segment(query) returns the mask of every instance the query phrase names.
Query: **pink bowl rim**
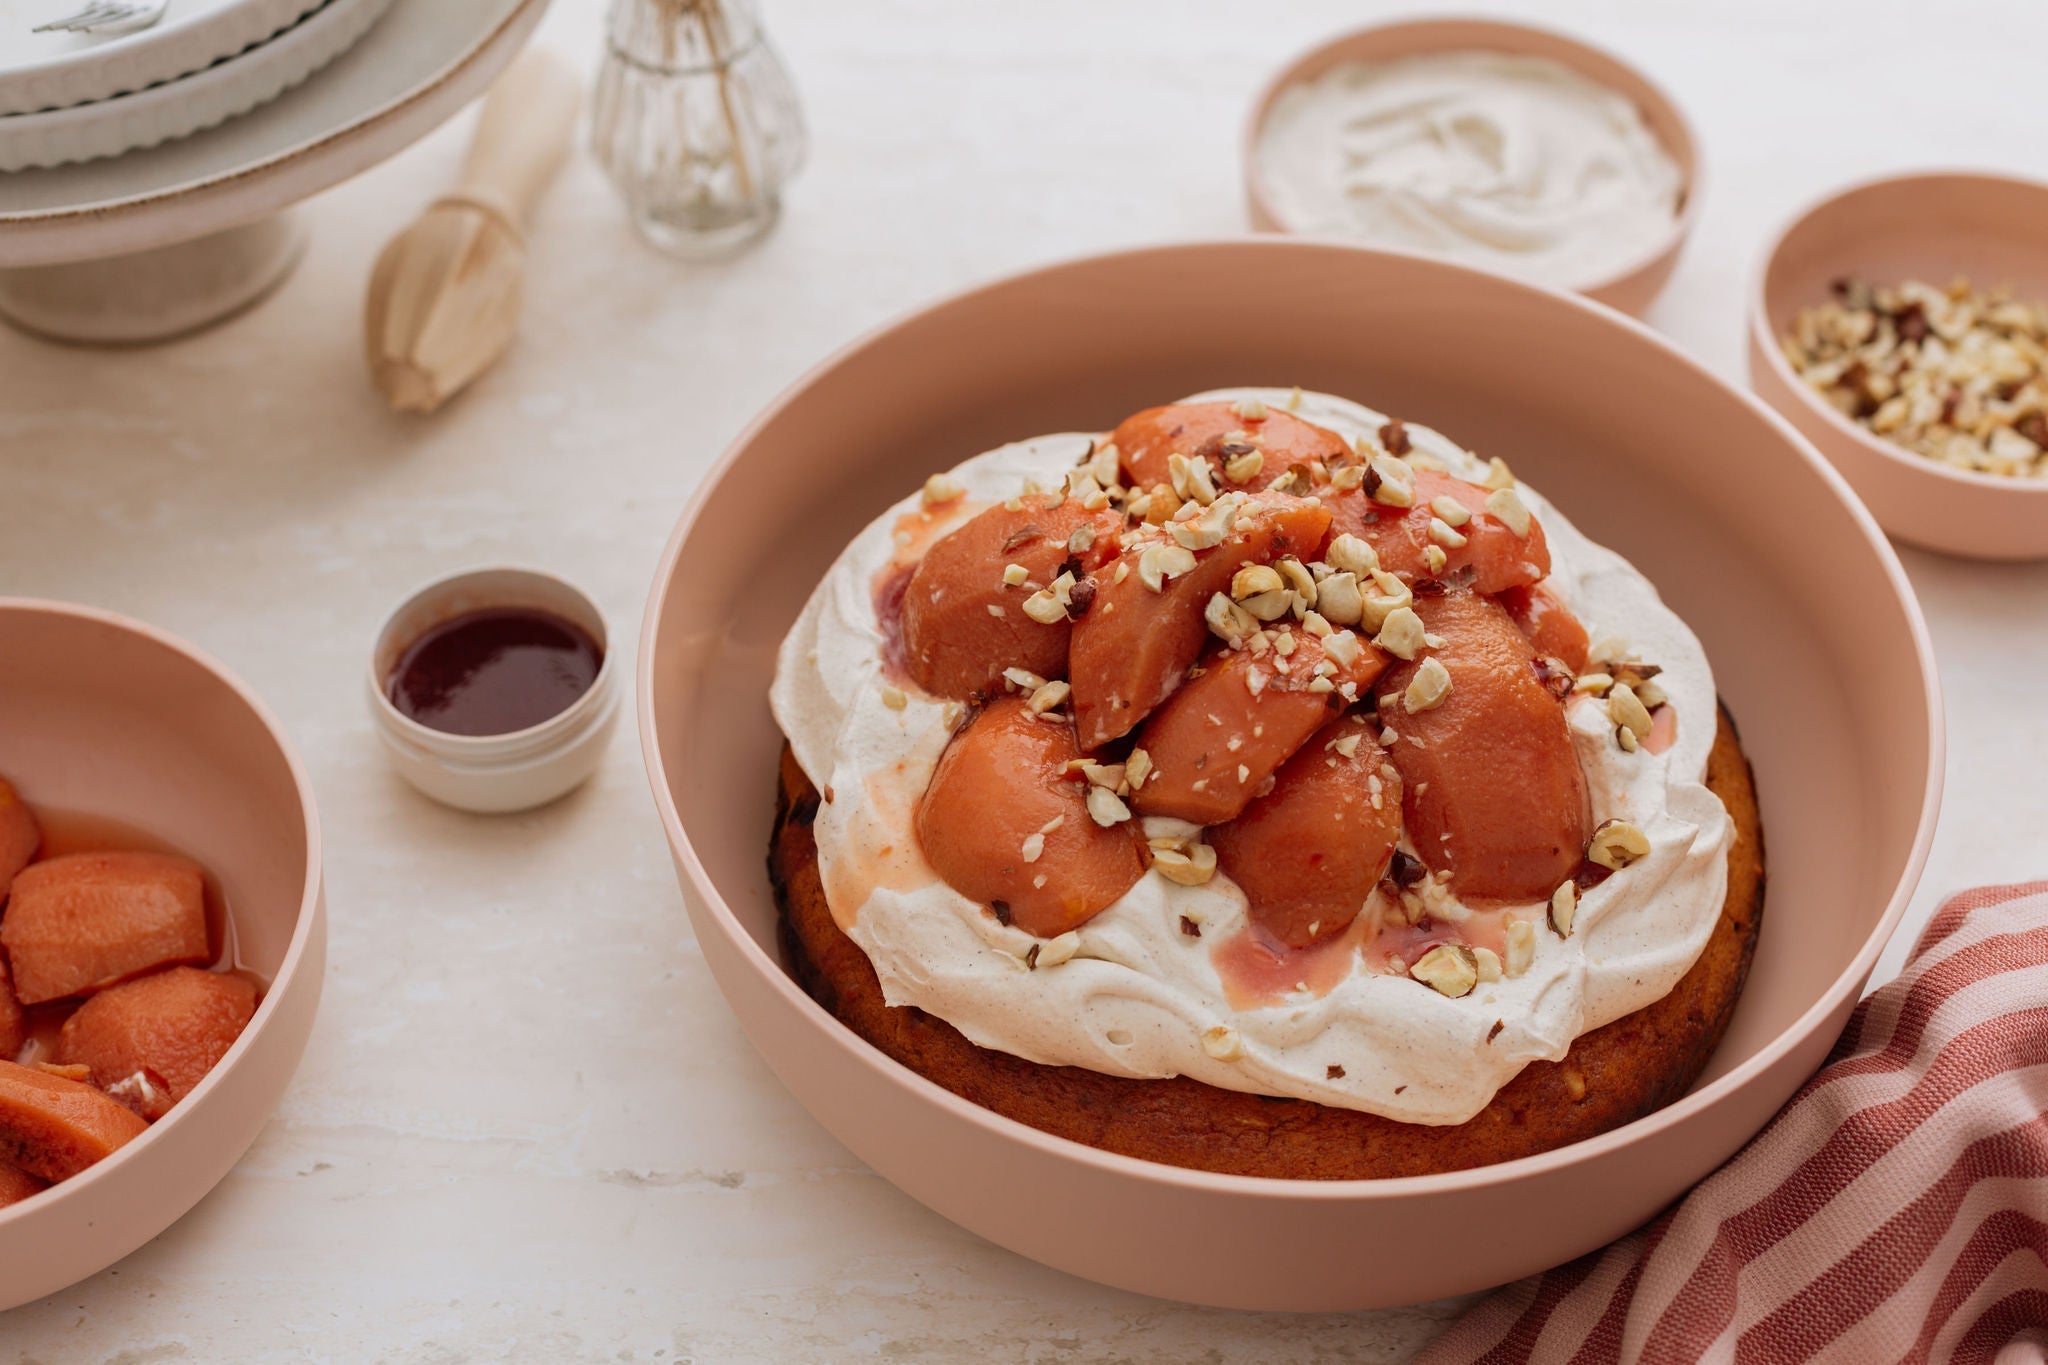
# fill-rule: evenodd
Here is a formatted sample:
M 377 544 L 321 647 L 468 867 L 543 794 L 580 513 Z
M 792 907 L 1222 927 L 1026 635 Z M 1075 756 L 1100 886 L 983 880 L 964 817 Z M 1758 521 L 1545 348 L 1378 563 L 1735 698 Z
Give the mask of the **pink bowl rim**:
M 113 627 L 184 657 L 225 685 L 262 725 L 288 769 L 298 799 L 306 845 L 305 882 L 290 941 L 254 1015 L 237 1040 L 182 1103 L 127 1144 L 79 1174 L 0 1211 L 0 1235 L 5 1235 L 11 1222 L 39 1215 L 73 1192 L 105 1178 L 147 1148 L 158 1132 L 183 1121 L 203 1104 L 224 1075 L 235 1066 L 278 1010 L 277 1002 L 294 987 L 323 895 L 323 846 L 314 792 L 303 764 L 278 719 L 256 693 L 218 659 L 173 634 L 131 617 L 94 607 L 48 599 L 0 596 L 0 615 L 33 614 L 65 617 Z
M 1755 351 L 1762 354 L 1777 379 L 1836 433 L 1913 475 L 1968 488 L 1991 490 L 2021 498 L 2048 499 L 2048 479 L 2028 479 L 1953 468 L 1899 447 L 1854 422 L 1824 400 L 1791 368 L 1772 329 L 1767 281 L 1788 239 L 1820 214 L 1862 194 L 1896 186 L 1960 180 L 2000 184 L 2048 196 L 2048 182 L 1985 168 L 1930 167 L 1922 169 L 1883 173 L 1852 181 L 1810 200 L 1787 217 L 1756 260 L 1750 282 L 1750 340 Z
M 1681 135 L 1682 146 L 1665 145 L 1684 170 L 1681 208 L 1659 242 L 1594 278 L 1558 287 L 1569 292 L 1596 295 L 1626 283 L 1681 248 L 1696 224 L 1707 181 L 1700 140 L 1691 119 L 1668 91 L 1633 62 L 1604 47 L 1558 29 L 1471 13 L 1449 13 L 1440 15 L 1402 17 L 1350 29 L 1300 50 L 1260 86 L 1245 118 L 1241 139 L 1242 173 L 1248 194 L 1276 224 L 1285 221 L 1274 209 L 1257 153 L 1259 139 L 1273 104 L 1281 92 L 1302 79 L 1301 73 L 1337 49 L 1365 36 L 1454 25 L 1547 39 L 1625 70 L 1642 83 Z M 1393 253 L 1425 255 L 1434 260 L 1447 259 L 1336 235 L 1311 233 L 1284 226 L 1277 235 Z
M 985 281 L 909 311 L 864 332 L 802 373 L 741 430 L 698 484 L 661 555 L 645 610 L 636 663 L 637 706 L 643 761 L 671 852 L 691 888 L 748 965 L 767 979 L 780 1000 L 888 1082 L 907 1088 L 941 1110 L 990 1134 L 1116 1176 L 1202 1193 L 1293 1200 L 1386 1200 L 1489 1188 L 1592 1161 L 1670 1128 L 1717 1104 L 1784 1058 L 1866 982 L 1920 882 L 1933 840 L 1945 777 L 1945 718 L 1931 635 L 1896 551 L 1846 480 L 1789 422 L 1751 393 L 1726 382 L 1645 323 L 1574 292 L 1547 289 L 1434 257 L 1282 234 L 1246 234 L 1076 255 Z M 1771 426 L 1824 481 L 1859 528 L 1907 614 L 1929 722 L 1928 768 L 1913 845 L 1886 908 L 1846 968 L 1793 1023 L 1730 1072 L 1657 1111 L 1605 1133 L 1537 1155 L 1456 1172 L 1407 1177 L 1326 1181 L 1218 1174 L 1125 1156 L 1049 1134 L 963 1099 L 879 1051 L 816 1004 L 739 922 L 704 869 L 671 798 L 656 735 L 653 680 L 657 623 L 679 559 L 714 493 L 757 436 L 824 376 L 854 355 L 920 323 L 928 315 L 1025 282 L 1115 261 L 1219 249 L 1301 251 L 1390 257 L 1468 275 L 1500 288 L 1535 293 L 1616 324 L 1744 405 Z

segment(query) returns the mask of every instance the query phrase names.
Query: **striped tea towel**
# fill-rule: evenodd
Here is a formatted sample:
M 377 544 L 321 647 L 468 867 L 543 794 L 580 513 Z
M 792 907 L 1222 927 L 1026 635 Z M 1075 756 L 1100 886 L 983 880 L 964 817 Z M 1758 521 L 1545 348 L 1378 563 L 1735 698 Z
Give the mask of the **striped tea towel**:
M 1423 1353 L 1417 1365 L 1546 1365 L 1550 1362 L 1980 1362 L 2021 1365 L 2048 1363 L 2048 1012 L 2048 881 L 1962 892 L 1937 911 L 1901 976 L 1860 1002 L 1828 1061 L 1758 1137 L 1657 1221 L 1602 1250 L 1494 1292 Z

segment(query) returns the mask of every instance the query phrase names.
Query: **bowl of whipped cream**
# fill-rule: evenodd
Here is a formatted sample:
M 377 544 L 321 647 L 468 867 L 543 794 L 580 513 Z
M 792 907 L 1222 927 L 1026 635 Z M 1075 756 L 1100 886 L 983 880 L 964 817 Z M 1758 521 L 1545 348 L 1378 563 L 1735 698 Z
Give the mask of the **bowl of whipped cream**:
M 1701 178 L 1696 139 L 1679 108 L 1649 78 L 1612 55 L 1555 32 L 1496 21 L 1451 19 L 1402 22 L 1353 31 L 1310 50 L 1272 77 L 1255 102 L 1245 133 L 1244 162 L 1249 215 L 1256 228 L 1433 255 L 1542 286 L 1571 290 L 1631 313 L 1643 311 L 1668 279 L 1696 212 Z

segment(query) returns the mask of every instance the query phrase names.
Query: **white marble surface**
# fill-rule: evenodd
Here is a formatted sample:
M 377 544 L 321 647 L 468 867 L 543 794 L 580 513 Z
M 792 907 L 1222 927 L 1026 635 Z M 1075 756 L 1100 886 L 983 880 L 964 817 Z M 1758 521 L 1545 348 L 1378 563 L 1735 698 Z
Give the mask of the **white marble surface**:
M 641 247 L 588 158 L 574 160 L 535 232 L 526 337 L 508 362 L 438 418 L 388 416 L 368 388 L 357 351 L 361 289 L 375 250 L 453 176 L 467 121 L 311 205 L 312 254 L 281 294 L 233 324 L 170 347 L 127 353 L 71 352 L 0 332 L 0 590 L 76 599 L 144 616 L 217 652 L 271 700 L 311 765 L 328 835 L 333 957 L 323 1012 L 295 1087 L 246 1160 L 189 1218 L 117 1268 L 0 1320 L 0 1357 L 29 1361 L 286 1360 L 1402 1360 L 1456 1307 L 1290 1319 L 1189 1309 L 1100 1289 L 1032 1265 L 955 1229 L 868 1173 L 810 1121 L 751 1053 L 707 975 L 682 911 L 629 726 L 588 789 L 535 815 L 485 820 L 434 808 L 385 772 L 360 701 L 358 668 L 382 613 L 421 579 L 479 561 L 532 561 L 583 583 L 630 642 L 659 547 L 703 469 L 752 412 L 815 360 L 866 327 L 959 286 L 1025 265 L 1103 247 L 1239 230 L 1236 141 L 1243 106 L 1266 69 L 1361 13 L 1343 0 L 1251 8 L 1234 0 L 962 7 L 935 0 L 770 0 L 768 16 L 808 103 L 815 151 L 774 237 L 731 264 L 679 266 Z M 1650 320 L 1739 384 L 1742 290 L 1758 242 L 1799 202 L 1834 182 L 1887 167 L 1957 161 L 2045 172 L 2038 0 L 1988 0 L 1936 18 L 1920 3 L 1646 5 L 1637 0 L 1570 0 L 1540 14 L 1624 51 L 1665 81 L 1698 122 L 1712 176 L 1695 241 Z M 2035 699 L 2048 668 L 2048 566 L 1992 568 L 1908 552 L 1946 671 L 1951 746 L 1948 810 L 1911 925 L 1956 886 L 2042 874 L 2048 745 Z M 598 0 L 558 0 L 541 40 L 594 62 Z

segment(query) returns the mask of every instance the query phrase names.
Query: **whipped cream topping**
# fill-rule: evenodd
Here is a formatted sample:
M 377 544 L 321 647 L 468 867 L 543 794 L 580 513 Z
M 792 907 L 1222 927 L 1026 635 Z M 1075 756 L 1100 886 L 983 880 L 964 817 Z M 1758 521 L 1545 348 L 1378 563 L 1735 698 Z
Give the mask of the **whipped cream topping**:
M 1097 438 L 1073 432 L 1018 442 L 970 459 L 950 472 L 967 493 L 924 518 L 915 494 L 889 510 L 846 547 L 782 645 L 770 703 L 803 771 L 834 799 L 820 805 L 814 829 L 826 893 L 836 919 L 871 959 L 890 1004 L 923 1007 L 979 1044 L 1028 1059 L 1130 1077 L 1188 1076 L 1223 1088 L 1306 1099 L 1417 1123 L 1456 1124 L 1471 1118 L 1529 1061 L 1562 1059 L 1575 1037 L 1665 996 L 1702 952 L 1723 903 L 1732 823 L 1702 778 L 1717 726 L 1715 686 L 1700 644 L 1629 562 L 1590 541 L 1526 484 L 1521 494 L 1544 525 L 1554 566 L 1548 585 L 1586 625 L 1593 639 L 1625 637 L 1633 657 L 1662 665 L 1658 680 L 1677 716 L 1676 740 L 1662 752 L 1622 752 L 1601 706 L 1575 699 L 1567 714 L 1589 786 L 1594 820 L 1627 819 L 1649 836 L 1650 854 L 1583 893 L 1569 938 L 1540 927 L 1530 967 L 1452 999 L 1408 977 L 1373 970 L 1348 942 L 1318 960 L 1315 981 L 1271 1004 L 1236 1009 L 1218 956 L 1247 929 L 1246 898 L 1225 875 L 1188 887 L 1147 872 L 1123 898 L 1079 929 L 1076 956 L 1055 966 L 1026 967 L 1033 939 L 941 882 L 920 854 L 910 817 L 950 736 L 958 704 L 899 691 L 885 670 L 874 586 L 880 574 L 986 506 L 1017 495 L 1027 478 L 1053 488 Z M 1256 398 L 1351 438 L 1372 438 L 1386 417 L 1343 398 L 1235 388 L 1187 400 Z M 1435 431 L 1408 425 L 1413 451 L 1477 483 L 1485 463 Z M 1455 921 L 1463 908 L 1441 887 L 1431 909 Z M 1183 932 L 1183 916 L 1201 927 L 1200 938 Z
M 1678 212 L 1682 172 L 1628 98 L 1548 59 L 1474 51 L 1345 64 L 1280 93 L 1269 112 L 1256 152 L 1275 212 L 1295 232 L 1344 236 L 1441 255 L 1543 284 L 1586 285 L 1647 254 L 1663 240 Z

